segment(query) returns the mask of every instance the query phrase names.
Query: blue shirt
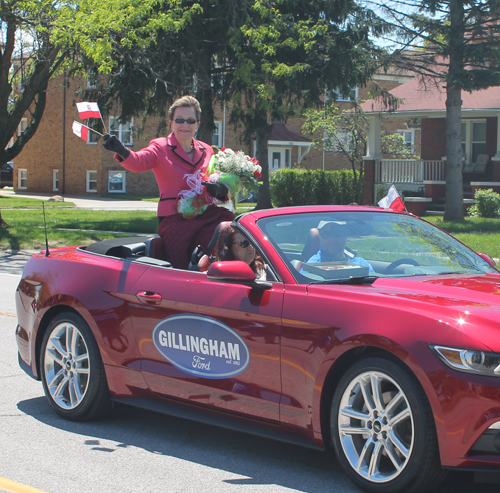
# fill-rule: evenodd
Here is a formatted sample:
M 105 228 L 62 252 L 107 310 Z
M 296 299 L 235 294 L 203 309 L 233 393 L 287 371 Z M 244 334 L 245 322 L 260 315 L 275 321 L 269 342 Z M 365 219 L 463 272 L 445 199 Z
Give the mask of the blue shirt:
M 333 257 L 324 251 L 320 248 L 321 249 L 305 263 L 308 263 L 330 262 L 334 261 Z M 375 272 L 371 265 L 364 259 L 360 257 L 356 256 L 354 258 L 350 258 L 344 255 L 344 260 L 349 262 L 368 267 L 370 273 L 375 273 Z M 301 273 L 305 272 L 301 269 Z

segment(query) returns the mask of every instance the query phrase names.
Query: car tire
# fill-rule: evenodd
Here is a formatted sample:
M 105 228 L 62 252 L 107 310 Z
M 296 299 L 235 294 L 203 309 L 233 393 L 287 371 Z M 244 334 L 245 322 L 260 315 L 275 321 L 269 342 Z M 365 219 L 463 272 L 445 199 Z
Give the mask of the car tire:
M 81 421 L 96 419 L 106 414 L 110 407 L 110 395 L 107 383 L 103 364 L 97 343 L 88 325 L 82 317 L 74 313 L 66 312 L 59 314 L 51 320 L 43 338 L 40 356 L 40 368 L 44 391 L 51 406 L 59 415 L 68 420 Z
M 343 375 L 337 387 L 332 401 L 330 419 L 331 438 L 336 455 L 350 478 L 363 489 L 380 493 L 403 492 L 408 493 L 433 491 L 445 477 L 446 473 L 441 467 L 436 433 L 432 413 L 425 395 L 416 378 L 401 366 L 387 359 L 372 356 L 357 362 Z

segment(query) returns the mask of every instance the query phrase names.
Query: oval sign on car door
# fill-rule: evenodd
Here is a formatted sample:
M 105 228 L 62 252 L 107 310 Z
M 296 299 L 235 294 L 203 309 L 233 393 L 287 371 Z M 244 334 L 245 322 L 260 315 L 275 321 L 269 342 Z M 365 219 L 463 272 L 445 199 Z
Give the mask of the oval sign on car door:
M 248 366 L 250 359 L 249 349 L 241 337 L 228 326 L 212 318 L 191 314 L 184 314 L 168 317 L 159 322 L 153 331 L 153 341 L 160 354 L 177 368 L 187 373 L 205 378 L 222 379 L 235 376 L 243 372 Z

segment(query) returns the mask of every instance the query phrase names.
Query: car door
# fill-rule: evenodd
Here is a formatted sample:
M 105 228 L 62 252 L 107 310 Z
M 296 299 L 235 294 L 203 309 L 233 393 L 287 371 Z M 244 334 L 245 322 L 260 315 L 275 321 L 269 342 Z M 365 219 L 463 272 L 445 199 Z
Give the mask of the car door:
M 275 282 L 272 289 L 260 290 L 243 285 L 212 281 L 203 273 L 153 267 L 137 282 L 131 295 L 130 308 L 140 356 L 140 368 L 151 390 L 161 396 L 178 399 L 213 408 L 272 421 L 278 421 L 281 390 L 280 362 L 281 315 L 283 300 L 283 286 Z

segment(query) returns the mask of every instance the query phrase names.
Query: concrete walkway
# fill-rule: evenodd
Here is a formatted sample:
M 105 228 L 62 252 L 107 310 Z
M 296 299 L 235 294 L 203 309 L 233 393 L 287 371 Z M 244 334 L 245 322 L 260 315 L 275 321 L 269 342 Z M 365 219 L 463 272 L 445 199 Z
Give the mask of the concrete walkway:
M 94 197 L 83 196 L 65 195 L 64 197 L 64 201 L 74 203 L 77 208 L 82 209 L 105 210 L 138 210 L 157 211 L 157 203 L 137 200 L 120 200 L 120 198 Z M 7 196 L 27 198 L 42 200 L 47 200 L 55 195 L 53 194 L 39 194 L 16 192 L 6 189 L 1 189 L 0 194 L 2 196 Z

